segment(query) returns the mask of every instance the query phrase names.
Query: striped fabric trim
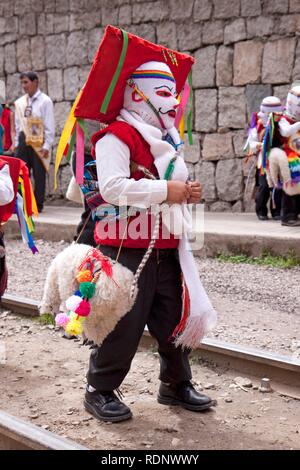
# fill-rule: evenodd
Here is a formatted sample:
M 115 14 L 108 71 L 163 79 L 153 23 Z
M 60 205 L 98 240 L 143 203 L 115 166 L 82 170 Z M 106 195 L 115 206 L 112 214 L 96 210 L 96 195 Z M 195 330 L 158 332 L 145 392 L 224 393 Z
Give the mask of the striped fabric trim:
M 173 82 L 175 82 L 175 80 L 171 73 L 155 70 L 140 70 L 142 71 L 136 70 L 131 76 L 132 79 L 147 78 L 161 78 L 169 80 Z

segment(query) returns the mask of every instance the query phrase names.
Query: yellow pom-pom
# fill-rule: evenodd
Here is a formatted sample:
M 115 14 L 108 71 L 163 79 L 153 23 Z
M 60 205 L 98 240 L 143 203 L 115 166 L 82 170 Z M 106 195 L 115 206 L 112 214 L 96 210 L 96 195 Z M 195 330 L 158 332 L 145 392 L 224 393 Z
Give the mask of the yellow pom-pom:
M 71 312 L 69 315 L 70 321 L 75 321 L 73 320 L 80 322 L 82 325 L 85 320 L 85 317 L 80 316 L 76 313 L 75 312 Z
M 77 283 L 87 282 L 91 282 L 93 278 L 92 272 L 89 270 L 84 270 L 82 271 L 81 271 L 77 274 L 76 279 L 79 282 Z
M 67 334 L 72 335 L 78 336 L 78 335 L 82 334 L 83 330 L 83 327 L 80 321 L 76 320 L 72 320 L 66 325 L 65 330 Z

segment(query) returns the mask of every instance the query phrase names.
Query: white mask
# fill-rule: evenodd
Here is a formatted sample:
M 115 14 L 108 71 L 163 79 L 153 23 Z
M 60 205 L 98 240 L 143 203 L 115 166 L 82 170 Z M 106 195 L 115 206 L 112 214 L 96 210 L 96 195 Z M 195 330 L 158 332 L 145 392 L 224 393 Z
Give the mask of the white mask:
M 167 130 L 174 127 L 176 112 L 179 103 L 176 97 L 176 84 L 170 69 L 165 63 L 152 61 L 143 64 L 133 73 L 131 77 L 137 88 L 146 96 L 155 109 L 156 113 L 142 97 L 127 84 L 125 90 L 123 107 L 131 112 L 137 113 L 145 123 L 155 126 L 163 130 Z

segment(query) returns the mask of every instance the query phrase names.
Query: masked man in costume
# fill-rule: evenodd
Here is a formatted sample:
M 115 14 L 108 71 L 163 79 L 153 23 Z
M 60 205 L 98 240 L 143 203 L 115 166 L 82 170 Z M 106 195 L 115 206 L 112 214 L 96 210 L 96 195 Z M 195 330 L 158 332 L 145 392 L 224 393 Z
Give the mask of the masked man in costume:
M 300 86 L 293 86 L 287 96 L 286 108 L 283 116 L 279 121 L 278 125 L 281 136 L 282 143 L 281 147 L 274 148 L 270 151 L 267 175 L 269 184 L 276 187 L 282 187 L 283 192 L 282 201 L 282 225 L 293 226 L 300 226 L 300 221 L 298 218 L 300 211 Z
M 146 324 L 152 336 L 157 339 L 160 358 L 160 386 L 158 396 L 159 403 L 167 405 L 178 405 L 193 411 L 201 411 L 215 405 L 215 401 L 196 391 L 191 383 L 191 371 L 188 358 L 191 348 L 198 346 L 202 338 L 216 323 L 216 314 L 201 283 L 196 265 L 184 234 L 191 224 L 191 217 L 186 204 L 200 202 L 201 190 L 199 182 L 188 182 L 188 172 L 183 157 L 181 140 L 174 124 L 179 103 L 177 96 L 182 91 L 193 62 L 191 57 L 151 43 L 116 28 L 108 26 L 95 58 L 91 71 L 75 108 L 75 117 L 98 120 L 109 125 L 92 136 L 92 140 L 96 162 L 100 195 L 104 201 L 119 210 L 123 205 L 137 208 L 138 212 L 128 218 L 125 230 L 118 219 L 108 224 L 100 220 L 95 228 L 95 239 L 102 253 L 120 262 L 135 273 L 151 241 L 153 214 L 150 207 L 163 204 L 170 210 L 161 212 L 159 232 L 152 253 L 140 275 L 138 284 L 139 290 L 134 306 L 117 324 L 100 345 L 92 350 L 87 378 L 87 388 L 84 403 L 86 410 L 101 420 L 115 422 L 131 418 L 132 412 L 115 394 L 127 374 Z
M 260 106 L 260 111 L 257 113 L 253 113 L 248 133 L 248 138 L 244 150 L 249 152 L 249 156 L 255 155 L 257 159 L 256 184 L 258 188 L 255 199 L 256 207 L 256 212 L 258 219 L 263 221 L 268 220 L 268 201 L 270 200 L 270 210 L 272 218 L 276 220 L 280 220 L 281 204 L 282 193 L 281 189 L 274 188 L 274 197 L 270 198 L 270 189 L 268 184 L 266 175 L 262 167 L 262 154 L 263 142 L 270 114 L 272 113 L 276 118 L 277 121 L 282 113 L 282 107 L 280 99 L 274 96 L 269 96 L 264 98 Z M 280 138 L 279 131 L 276 130 L 275 138 L 273 143 L 274 147 L 280 145 Z

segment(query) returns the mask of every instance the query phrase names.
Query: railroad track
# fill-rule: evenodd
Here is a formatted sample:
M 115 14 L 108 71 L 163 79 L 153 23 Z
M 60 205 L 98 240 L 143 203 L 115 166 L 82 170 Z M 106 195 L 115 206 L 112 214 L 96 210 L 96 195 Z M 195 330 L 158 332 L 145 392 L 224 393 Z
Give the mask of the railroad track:
M 286 385 L 290 387 L 295 387 L 300 389 L 300 358 L 285 356 L 263 350 L 260 350 L 241 345 L 229 343 L 214 339 L 206 338 L 198 349 L 193 354 L 202 360 L 207 361 L 226 368 L 231 369 L 260 378 L 267 377 L 277 384 Z M 1 307 L 16 313 L 28 316 L 38 316 L 38 302 L 29 299 L 7 294 L 1 299 Z M 155 344 L 155 340 L 145 330 L 141 344 L 142 347 L 148 347 Z M 300 400 L 300 391 L 298 393 Z M 281 387 L 283 391 L 285 387 Z

